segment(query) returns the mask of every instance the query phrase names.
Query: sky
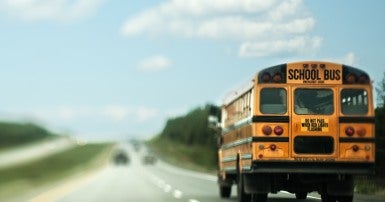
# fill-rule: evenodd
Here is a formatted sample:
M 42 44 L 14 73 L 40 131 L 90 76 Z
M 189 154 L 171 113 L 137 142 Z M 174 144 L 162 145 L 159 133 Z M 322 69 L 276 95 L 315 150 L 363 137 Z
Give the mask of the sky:
M 253 77 L 257 71 L 263 68 L 283 63 L 305 60 L 323 60 L 341 63 L 364 69 L 368 72 L 375 85 L 382 80 L 385 70 L 385 25 L 385 1 L 326 0 L 322 1 L 281 0 L 148 0 L 144 1 L 82 0 L 0 0 L 0 120 L 5 121 L 32 122 L 40 124 L 57 133 L 70 135 L 78 138 L 94 140 L 105 140 L 136 138 L 144 139 L 153 137 L 161 132 L 168 118 L 182 115 L 193 109 L 211 103 L 220 105 L 223 97 Z

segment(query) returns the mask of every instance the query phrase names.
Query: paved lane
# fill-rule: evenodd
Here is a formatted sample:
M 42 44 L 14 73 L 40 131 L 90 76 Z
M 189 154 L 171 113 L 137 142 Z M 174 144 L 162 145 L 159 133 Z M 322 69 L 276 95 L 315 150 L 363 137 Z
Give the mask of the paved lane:
M 123 202 L 147 202 L 177 201 L 192 202 L 233 202 L 237 201 L 236 194 L 236 186 L 233 186 L 232 195 L 231 199 L 220 199 L 218 195 L 218 190 L 215 176 L 185 170 L 166 164 L 162 162 L 158 162 L 154 165 L 142 165 L 142 153 L 135 152 L 129 145 L 124 147 L 130 155 L 131 160 L 129 165 L 119 166 L 111 164 L 98 172 L 87 174 L 77 180 L 68 182 L 30 198 L 30 202 L 41 201 L 78 202 L 102 202 L 106 201 Z M 306 200 L 296 200 L 294 195 L 286 192 L 281 192 L 277 194 L 269 194 L 268 202 L 299 201 L 304 201 Z M 310 195 L 306 201 L 310 202 L 317 202 L 321 201 L 319 195 L 315 193 Z M 355 202 L 368 201 L 373 201 L 375 200 L 360 199 L 360 197 L 356 197 Z

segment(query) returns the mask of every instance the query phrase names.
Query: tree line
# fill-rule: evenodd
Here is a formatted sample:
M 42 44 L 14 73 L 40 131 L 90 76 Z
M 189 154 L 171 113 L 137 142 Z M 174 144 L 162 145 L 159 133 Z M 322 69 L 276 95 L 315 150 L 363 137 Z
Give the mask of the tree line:
M 191 145 L 201 145 L 211 147 L 215 150 L 216 141 L 215 130 L 208 128 L 208 117 L 211 109 L 216 106 L 211 105 L 207 105 L 204 107 L 199 107 L 191 111 L 185 115 L 169 119 L 160 135 L 163 138 L 182 143 L 188 146 Z
M 44 128 L 35 124 L 31 123 L 20 123 L 4 122 L 0 122 L 0 148 L 10 147 L 13 146 L 31 142 L 35 141 L 54 136 L 54 134 L 53 134 Z

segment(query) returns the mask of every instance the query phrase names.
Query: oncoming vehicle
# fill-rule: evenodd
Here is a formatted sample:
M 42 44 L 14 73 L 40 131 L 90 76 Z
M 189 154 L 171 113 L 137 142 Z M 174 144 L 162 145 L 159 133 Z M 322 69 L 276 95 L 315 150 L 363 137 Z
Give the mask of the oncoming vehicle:
M 323 201 L 352 201 L 354 188 L 353 175 L 366 175 L 374 173 L 375 159 L 374 113 L 371 82 L 368 74 L 359 69 L 344 65 L 326 62 L 309 61 L 303 62 L 288 63 L 263 69 L 243 88 L 224 100 L 222 108 L 221 133 L 219 137 L 219 148 L 218 152 L 219 162 L 218 180 L 220 196 L 226 198 L 230 197 L 232 184 L 236 184 L 239 202 L 250 201 L 266 201 L 268 193 L 275 193 L 284 190 L 295 194 L 297 199 L 306 199 L 308 193 L 315 191 L 320 193 Z

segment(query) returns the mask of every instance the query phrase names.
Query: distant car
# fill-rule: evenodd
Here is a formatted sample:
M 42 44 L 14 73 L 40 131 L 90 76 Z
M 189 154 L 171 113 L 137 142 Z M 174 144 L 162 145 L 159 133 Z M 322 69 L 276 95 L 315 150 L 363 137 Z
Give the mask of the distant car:
M 115 164 L 119 165 L 124 164 L 130 163 L 129 162 L 130 160 L 128 155 L 126 151 L 122 150 L 118 150 L 115 154 L 114 156 L 114 160 Z
M 157 160 L 155 156 L 152 154 L 148 153 L 144 155 L 142 160 L 143 164 L 147 165 L 151 165 L 155 164 Z

